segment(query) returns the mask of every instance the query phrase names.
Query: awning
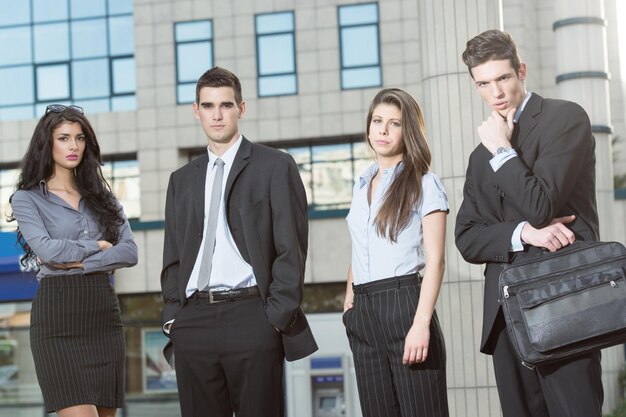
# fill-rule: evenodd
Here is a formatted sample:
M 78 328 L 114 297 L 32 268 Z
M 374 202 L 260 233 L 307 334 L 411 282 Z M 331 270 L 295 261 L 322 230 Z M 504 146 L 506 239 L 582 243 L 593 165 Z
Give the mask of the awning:
M 38 286 L 35 272 L 22 270 L 19 260 L 24 253 L 19 245 L 16 245 L 16 232 L 0 232 L 0 302 L 17 301 L 32 300 L 34 296 Z

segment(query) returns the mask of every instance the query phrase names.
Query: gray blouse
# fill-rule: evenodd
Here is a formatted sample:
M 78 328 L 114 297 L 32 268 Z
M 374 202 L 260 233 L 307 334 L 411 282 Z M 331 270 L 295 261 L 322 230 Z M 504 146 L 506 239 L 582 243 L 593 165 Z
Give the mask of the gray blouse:
M 124 222 L 119 228 L 119 240 L 116 245 L 103 251 L 99 250 L 98 240 L 103 240 L 103 235 L 97 218 L 85 204 L 84 199 L 80 200 L 77 211 L 61 198 L 47 190 L 46 182 L 42 180 L 37 188 L 16 191 L 11 198 L 12 211 L 23 237 L 41 262 L 38 278 L 58 275 L 100 272 L 109 273 L 118 268 L 132 266 L 137 263 L 137 248 L 128 222 L 124 215 Z M 56 269 L 50 264 L 67 263 L 70 262 L 82 262 L 84 269 Z

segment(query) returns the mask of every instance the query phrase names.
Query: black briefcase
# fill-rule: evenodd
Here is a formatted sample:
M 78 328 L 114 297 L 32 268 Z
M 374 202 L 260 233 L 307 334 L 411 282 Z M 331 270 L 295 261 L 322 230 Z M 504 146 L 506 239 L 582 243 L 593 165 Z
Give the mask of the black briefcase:
M 574 356 L 593 350 L 626 342 L 626 248 L 619 242 L 586 242 L 580 241 L 553 253 L 545 252 L 504 268 L 499 277 L 500 297 L 509 336 L 522 362 L 529 366 L 548 363 Z

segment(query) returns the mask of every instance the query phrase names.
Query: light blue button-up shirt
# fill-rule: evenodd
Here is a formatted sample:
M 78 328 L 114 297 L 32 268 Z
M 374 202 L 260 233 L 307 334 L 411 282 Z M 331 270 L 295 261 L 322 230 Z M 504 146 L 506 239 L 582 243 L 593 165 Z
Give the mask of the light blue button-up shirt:
M 382 173 L 381 179 L 370 204 L 368 204 L 368 191 L 371 181 L 378 171 L 378 164 L 375 163 L 364 172 L 354 186 L 352 204 L 347 219 L 352 241 L 352 263 L 353 283 L 358 285 L 386 278 L 414 273 L 424 268 L 423 236 L 421 218 L 434 211 L 449 211 L 447 196 L 439 178 L 432 171 L 422 177 L 422 193 L 417 206 L 412 211 L 409 225 L 399 233 L 396 243 L 391 242 L 388 238 L 379 236 L 375 224 L 375 219 L 386 192 L 395 177 L 403 168 L 402 162 L 394 168 L 385 169 Z

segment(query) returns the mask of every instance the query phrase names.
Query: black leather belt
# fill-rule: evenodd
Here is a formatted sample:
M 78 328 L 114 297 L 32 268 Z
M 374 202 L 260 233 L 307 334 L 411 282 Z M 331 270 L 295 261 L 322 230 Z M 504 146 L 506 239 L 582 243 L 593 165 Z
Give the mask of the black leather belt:
M 215 303 L 259 297 L 260 295 L 258 288 L 258 286 L 249 287 L 219 291 L 197 291 L 191 295 L 191 299 L 207 301 L 210 303 Z

